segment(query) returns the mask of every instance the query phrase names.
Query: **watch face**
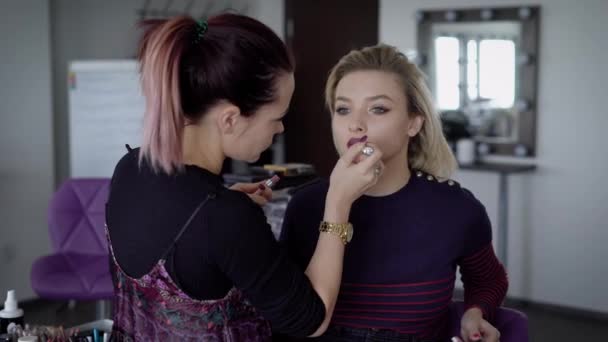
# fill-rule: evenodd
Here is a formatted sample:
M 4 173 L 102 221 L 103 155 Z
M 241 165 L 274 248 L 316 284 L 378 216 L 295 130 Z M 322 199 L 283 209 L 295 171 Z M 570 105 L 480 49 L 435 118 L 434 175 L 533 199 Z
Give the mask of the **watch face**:
M 351 243 L 349 242 L 352 240 L 353 234 L 353 230 L 352 226 L 349 226 L 347 229 L 347 242 Z

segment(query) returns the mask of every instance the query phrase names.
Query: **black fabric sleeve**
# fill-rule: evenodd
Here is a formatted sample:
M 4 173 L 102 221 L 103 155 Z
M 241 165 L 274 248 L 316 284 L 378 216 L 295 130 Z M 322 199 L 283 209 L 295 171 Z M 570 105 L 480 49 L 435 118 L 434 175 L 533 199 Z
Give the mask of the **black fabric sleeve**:
M 492 230 L 491 223 L 484 206 L 471 192 L 465 189 L 463 189 L 465 200 L 467 204 L 464 212 L 467 213 L 467 223 L 466 238 L 463 250 L 462 257 L 470 256 L 480 251 L 492 242 Z
M 286 250 L 290 259 L 304 271 L 307 267 L 315 251 L 319 236 L 318 226 L 323 218 L 323 213 L 325 205 L 325 197 L 329 184 L 323 180 L 319 180 L 316 184 L 310 186 L 293 195 L 287 206 L 284 217 L 279 241 Z
M 304 252 L 306 243 L 303 239 L 299 238 L 300 233 L 297 229 L 295 222 L 299 212 L 298 206 L 293 204 L 298 201 L 296 197 L 289 202 L 283 219 L 280 237 L 279 238 L 279 242 L 287 255 L 301 270 L 305 270 L 312 256 L 312 254 Z M 301 222 L 301 224 L 306 224 L 306 222 Z
M 294 264 L 275 240 L 262 209 L 250 200 L 245 194 L 234 191 L 226 191 L 210 204 L 208 209 L 210 213 L 208 248 L 210 261 L 229 277 L 235 285 L 272 325 L 273 332 L 299 337 L 306 337 L 315 332 L 324 320 L 325 314 L 324 304 L 301 269 Z
M 482 203 L 478 201 L 470 191 L 463 189 L 469 201 L 469 221 L 463 253 L 458 263 L 460 267 L 461 277 L 464 286 L 465 310 L 474 307 L 479 307 L 482 311 L 485 318 L 493 323 L 496 308 L 500 306 L 506 295 L 508 288 L 508 279 L 504 267 L 496 257 L 492 244 L 492 229 L 490 220 Z

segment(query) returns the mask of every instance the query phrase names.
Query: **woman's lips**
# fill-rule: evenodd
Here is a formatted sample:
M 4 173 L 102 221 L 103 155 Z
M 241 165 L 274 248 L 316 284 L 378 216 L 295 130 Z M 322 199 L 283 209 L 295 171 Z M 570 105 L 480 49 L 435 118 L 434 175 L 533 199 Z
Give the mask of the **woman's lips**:
M 360 142 L 365 142 L 367 140 L 367 136 L 362 136 L 364 137 L 356 138 L 351 138 L 347 143 L 347 148 L 349 148 L 353 145 Z

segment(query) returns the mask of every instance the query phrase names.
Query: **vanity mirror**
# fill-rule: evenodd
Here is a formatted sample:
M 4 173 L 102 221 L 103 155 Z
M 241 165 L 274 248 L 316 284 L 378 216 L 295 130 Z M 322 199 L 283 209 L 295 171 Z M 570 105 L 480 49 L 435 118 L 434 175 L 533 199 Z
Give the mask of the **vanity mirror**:
M 453 142 L 462 136 L 463 129 L 454 129 L 460 125 L 477 143 L 478 151 L 483 154 L 509 155 L 524 157 L 536 156 L 536 126 L 538 55 L 539 7 L 510 7 L 506 8 L 488 8 L 420 11 L 415 15 L 418 23 L 417 63 L 427 76 L 446 130 L 446 137 Z

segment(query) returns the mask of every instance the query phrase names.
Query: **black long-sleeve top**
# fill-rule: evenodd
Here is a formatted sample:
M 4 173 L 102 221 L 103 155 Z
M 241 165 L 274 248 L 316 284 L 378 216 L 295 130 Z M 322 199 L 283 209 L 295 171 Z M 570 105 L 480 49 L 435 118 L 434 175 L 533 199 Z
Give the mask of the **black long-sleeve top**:
M 138 160 L 139 149 L 134 149 L 125 155 L 117 165 L 112 179 L 106 214 L 108 229 L 117 261 L 125 272 L 133 277 L 140 277 L 149 272 L 161 257 L 197 206 L 212 192 L 217 194 L 215 198 L 207 203 L 178 241 L 166 264 L 169 274 L 182 290 L 194 299 L 205 300 L 223 298 L 233 286 L 240 289 L 261 314 L 270 321 L 273 331 L 296 336 L 306 336 L 315 332 L 324 319 L 325 309 L 324 304 L 301 269 L 291 262 L 275 240 L 262 209 L 244 193 L 227 189 L 223 186 L 221 177 L 197 166 L 186 165 L 182 171 L 173 175 L 153 171 L 145 162 L 140 166 Z

